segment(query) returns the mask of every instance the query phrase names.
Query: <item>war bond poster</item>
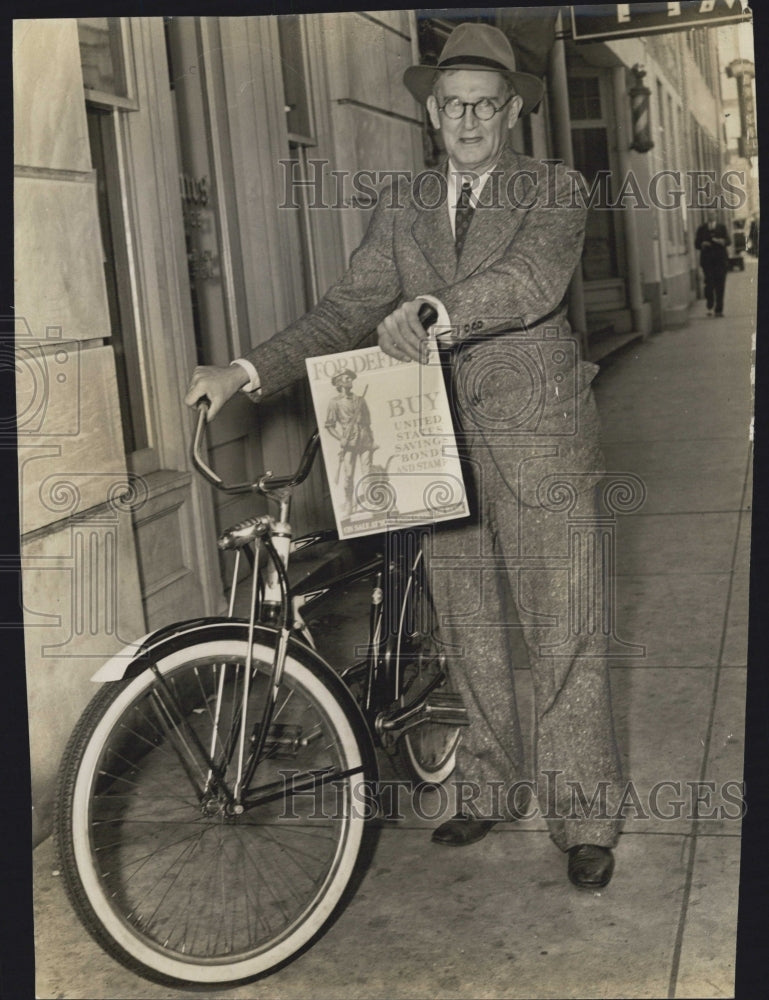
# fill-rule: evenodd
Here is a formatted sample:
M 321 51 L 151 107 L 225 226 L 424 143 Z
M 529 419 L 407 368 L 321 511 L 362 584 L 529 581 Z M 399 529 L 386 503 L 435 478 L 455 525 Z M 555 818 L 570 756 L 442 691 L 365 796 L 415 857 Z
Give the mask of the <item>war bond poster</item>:
M 425 364 L 398 361 L 375 347 L 307 359 L 307 367 L 339 537 L 362 536 L 409 525 L 444 521 L 469 514 L 452 425 L 450 411 L 438 349 L 432 344 Z

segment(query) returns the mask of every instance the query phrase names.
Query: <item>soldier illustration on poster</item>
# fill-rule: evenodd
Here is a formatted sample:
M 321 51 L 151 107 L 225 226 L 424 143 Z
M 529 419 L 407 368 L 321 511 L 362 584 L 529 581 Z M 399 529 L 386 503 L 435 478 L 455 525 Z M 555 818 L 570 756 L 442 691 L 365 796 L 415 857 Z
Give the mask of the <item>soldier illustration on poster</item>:
M 334 483 L 336 492 L 342 491 L 341 509 L 343 518 L 351 516 L 354 509 L 354 476 L 356 469 L 364 476 L 371 470 L 373 452 L 377 448 L 372 437 L 370 412 L 365 400 L 366 385 L 359 396 L 353 390 L 353 384 L 357 376 L 354 371 L 342 370 L 332 377 L 331 382 L 338 394 L 330 401 L 326 416 L 325 427 L 329 434 L 340 442 L 339 456 Z

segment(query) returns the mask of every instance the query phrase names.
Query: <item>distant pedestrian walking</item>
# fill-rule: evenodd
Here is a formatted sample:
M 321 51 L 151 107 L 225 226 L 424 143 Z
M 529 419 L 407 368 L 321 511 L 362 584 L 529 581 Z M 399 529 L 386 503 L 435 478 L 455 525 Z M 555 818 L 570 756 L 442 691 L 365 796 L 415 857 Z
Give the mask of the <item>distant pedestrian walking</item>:
M 714 312 L 716 317 L 723 316 L 724 293 L 728 264 L 728 255 L 726 247 L 730 244 L 731 240 L 723 223 L 718 222 L 714 213 L 710 213 L 706 222 L 698 228 L 695 238 L 695 249 L 700 250 L 700 262 L 705 278 L 705 293 L 708 315 Z
M 752 219 L 750 226 L 748 240 L 748 252 L 753 256 L 758 256 L 759 250 L 759 223 L 757 219 Z

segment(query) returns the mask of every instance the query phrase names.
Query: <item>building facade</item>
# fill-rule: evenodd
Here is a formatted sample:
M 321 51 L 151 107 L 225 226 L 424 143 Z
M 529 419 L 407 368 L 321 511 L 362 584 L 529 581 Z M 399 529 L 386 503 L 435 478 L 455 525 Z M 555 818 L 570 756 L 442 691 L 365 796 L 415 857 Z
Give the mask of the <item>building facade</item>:
M 719 60 L 719 47 L 737 31 L 734 27 L 705 28 L 589 43 L 567 43 L 575 163 L 590 180 L 600 168 L 608 170 L 612 178 L 612 204 L 621 198 L 625 206 L 615 212 L 592 212 L 583 261 L 588 326 L 599 339 L 605 324 L 617 332 L 635 330 L 656 332 L 687 323 L 688 311 L 699 294 L 697 257 L 693 238 L 710 205 L 727 224 L 744 203 L 746 182 L 727 156 L 722 97 L 723 70 Z M 650 149 L 639 143 L 632 99 L 627 99 L 638 88 L 648 91 L 643 97 Z
M 446 35 L 453 24 L 425 10 L 247 18 L 90 18 L 16 21 L 14 28 L 16 331 L 22 574 L 36 840 L 50 829 L 56 765 L 67 737 L 93 690 L 88 677 L 122 645 L 169 621 L 224 611 L 229 564 L 219 559 L 215 533 L 253 511 L 242 499 L 221 500 L 189 470 L 193 417 L 182 401 L 195 364 L 226 364 L 303 313 L 339 275 L 366 228 L 368 213 L 348 185 L 366 171 L 421 170 L 436 152 L 421 110 L 401 85 L 402 72 Z M 553 7 L 534 32 L 548 92 L 537 113 L 515 126 L 514 145 L 537 158 L 560 157 L 581 171 L 590 185 L 604 171 L 614 202 L 629 171 L 647 191 L 656 171 L 723 169 L 725 149 L 715 33 L 701 29 L 674 35 L 582 45 L 568 39 Z M 692 236 L 700 215 L 686 207 L 637 206 L 631 197 L 615 208 L 591 207 L 583 264 L 571 287 L 571 315 L 587 352 L 597 356 L 608 339 L 683 324 L 698 292 Z M 241 482 L 263 469 L 285 470 L 297 462 L 312 423 L 308 394 L 300 385 L 256 408 L 244 397 L 233 400 L 208 431 L 209 460 L 222 479 Z M 296 505 L 296 520 L 308 529 L 331 521 L 326 478 L 319 467 Z M 643 66 L 653 149 L 635 150 L 631 89 L 638 84 Z M 515 8 L 472 12 L 515 33 Z

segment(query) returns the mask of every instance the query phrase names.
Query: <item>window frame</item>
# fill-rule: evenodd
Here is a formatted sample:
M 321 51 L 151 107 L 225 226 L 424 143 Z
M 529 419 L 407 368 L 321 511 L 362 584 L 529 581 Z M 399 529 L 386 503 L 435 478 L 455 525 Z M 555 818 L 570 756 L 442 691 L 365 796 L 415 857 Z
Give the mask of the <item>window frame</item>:
M 597 80 L 601 115 L 593 118 L 573 118 L 569 114 L 569 127 L 572 138 L 576 131 L 599 130 L 605 134 L 606 139 L 607 161 L 610 179 L 610 198 L 615 197 L 616 189 L 614 178 L 618 176 L 612 132 L 612 98 L 606 73 L 600 67 L 588 66 L 574 66 L 569 69 L 569 79 L 589 78 Z M 601 278 L 589 278 L 584 275 L 584 258 L 582 262 L 583 280 L 586 284 L 624 280 L 623 274 L 625 265 L 622 246 L 621 213 L 613 211 L 609 213 L 609 236 L 611 240 L 610 254 L 612 275 Z
M 277 30 L 281 54 L 281 70 L 286 118 L 286 132 L 289 156 L 296 161 L 300 181 L 305 182 L 308 177 L 308 150 L 317 147 L 315 111 L 312 98 L 312 78 L 307 51 L 308 47 L 305 18 L 299 14 L 280 14 L 277 20 Z M 294 132 L 288 128 L 290 110 L 287 93 L 287 72 L 290 68 L 283 56 L 281 26 L 289 23 L 295 28 L 301 64 L 301 78 L 304 85 L 302 97 L 304 106 L 303 111 L 309 127 L 307 134 Z M 310 219 L 307 187 L 301 182 L 298 213 L 302 268 L 302 280 L 306 309 L 311 308 L 321 298 L 316 256 L 317 252 Z
M 683 138 L 680 133 L 682 107 L 678 97 L 659 74 L 656 79 L 656 112 L 657 126 L 656 130 L 659 141 L 659 162 L 663 170 L 681 170 L 683 142 Z M 686 238 L 687 220 L 685 216 L 684 198 L 677 208 L 665 209 L 666 225 L 659 228 L 661 233 L 664 228 L 665 240 L 665 252 L 667 257 L 678 257 L 688 253 Z
M 281 26 L 290 24 L 295 28 L 300 50 L 298 54 L 301 62 L 301 77 L 303 84 L 303 100 L 305 116 L 309 127 L 307 133 L 300 133 L 293 131 L 288 127 L 289 113 L 294 109 L 285 102 L 286 123 L 288 138 L 290 143 L 299 147 L 310 148 L 317 145 L 317 133 L 313 103 L 311 96 L 311 77 L 307 49 L 307 42 L 304 17 L 300 14 L 286 14 L 278 15 L 277 23 L 278 35 L 281 57 L 281 77 L 283 81 L 284 97 L 287 102 L 287 62 L 283 58 L 283 52 Z
M 146 325 L 143 320 L 143 295 L 140 280 L 141 273 L 137 235 L 139 230 L 134 188 L 129 168 L 130 157 L 129 115 L 140 110 L 137 95 L 135 64 L 130 18 L 117 18 L 119 29 L 119 37 L 128 98 L 83 87 L 85 105 L 105 114 L 109 147 L 108 158 L 114 158 L 112 175 L 105 178 L 112 236 L 118 310 L 121 318 L 121 339 L 128 347 L 124 352 L 128 379 L 132 381 L 127 400 L 119 388 L 121 421 L 129 420 L 132 424 L 131 432 L 135 437 L 139 424 L 133 420 L 138 408 L 140 412 L 142 436 L 147 444 L 124 454 L 128 469 L 138 475 L 144 476 L 161 468 L 149 375 L 149 356 Z M 112 344 L 112 326 L 104 343 Z
M 122 66 L 125 76 L 126 96 L 121 96 L 83 86 L 87 102 L 104 110 L 115 108 L 120 108 L 124 110 L 139 111 L 139 105 L 137 100 L 136 73 L 131 40 L 129 19 L 124 17 L 106 19 L 117 22 L 118 36 L 122 59 Z

